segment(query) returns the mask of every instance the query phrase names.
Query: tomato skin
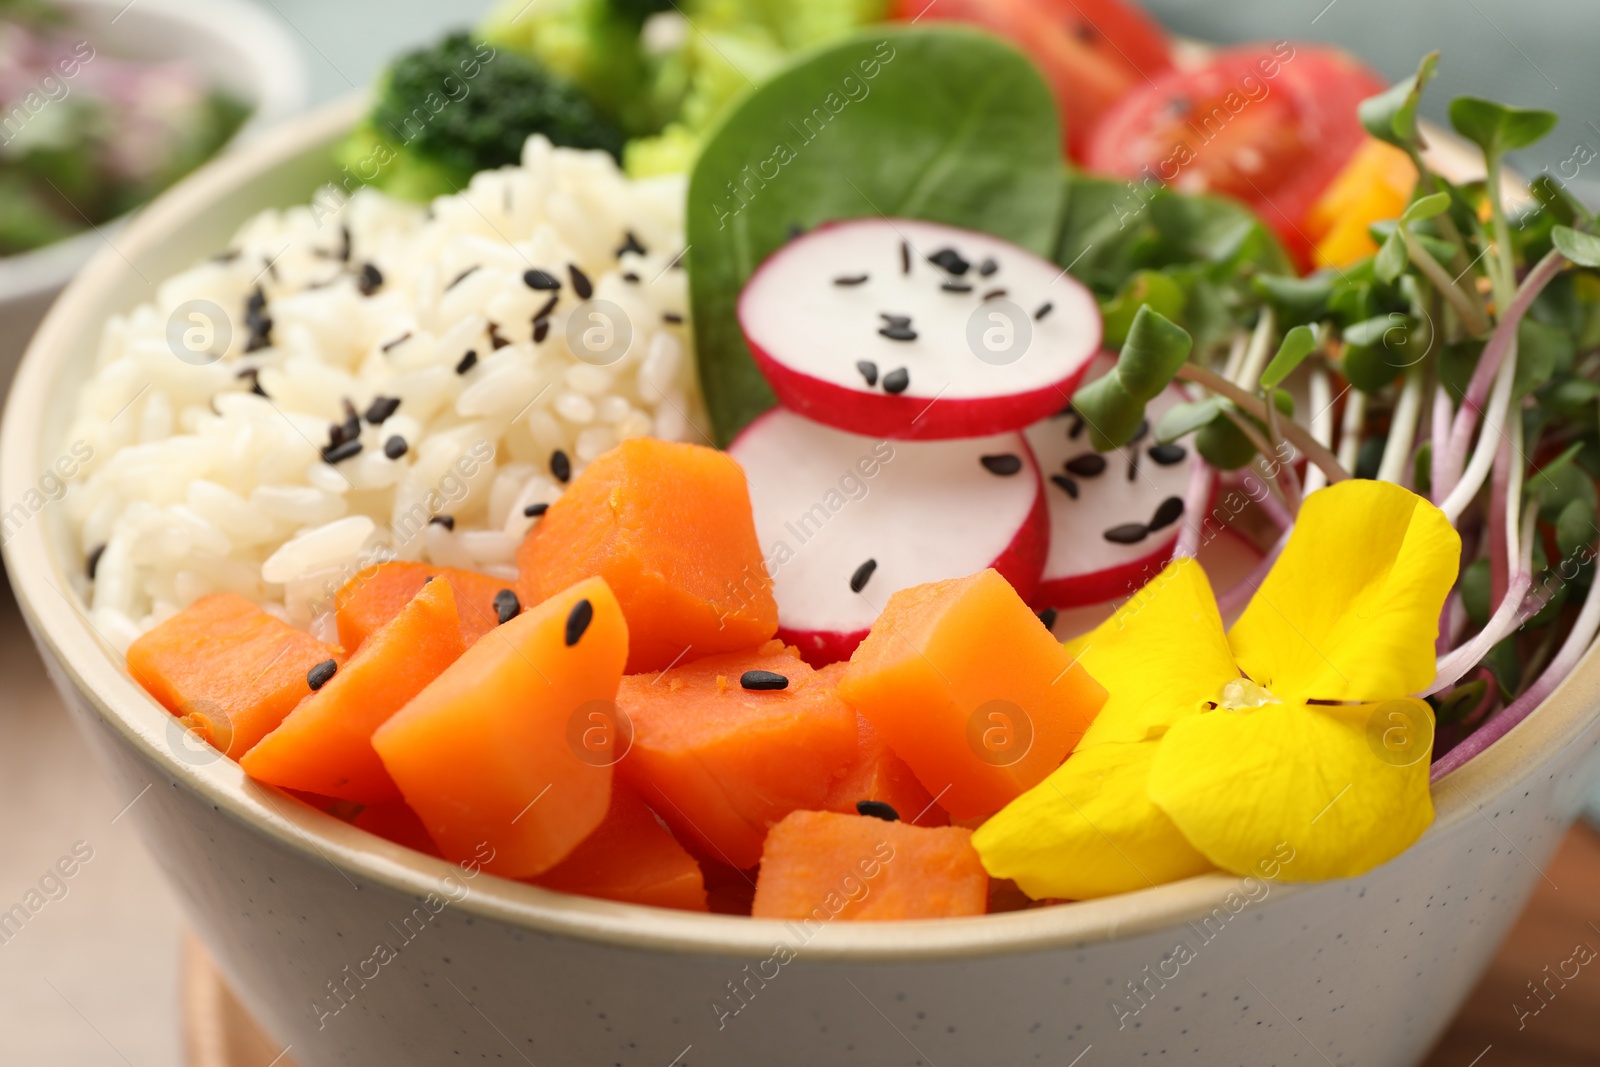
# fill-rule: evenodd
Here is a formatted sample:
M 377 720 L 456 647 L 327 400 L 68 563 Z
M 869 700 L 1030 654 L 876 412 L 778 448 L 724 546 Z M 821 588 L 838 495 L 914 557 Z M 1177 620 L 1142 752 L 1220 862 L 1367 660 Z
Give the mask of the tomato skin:
M 1232 47 L 1195 70 L 1173 71 L 1132 91 L 1104 115 L 1091 134 L 1085 162 L 1091 170 L 1168 185 L 1183 191 L 1225 194 L 1252 207 L 1302 265 L 1308 262 L 1311 241 L 1301 230 L 1309 210 L 1367 137 L 1357 115 L 1357 104 L 1385 88 L 1385 82 L 1359 62 L 1337 49 L 1283 42 Z
M 1140 9 L 1122 0 L 896 0 L 894 17 L 901 20 L 935 20 L 961 22 L 985 28 L 1009 40 L 1032 57 L 1053 88 L 1065 122 L 1065 145 L 1072 158 L 1082 161 L 1095 123 L 1133 88 L 1158 78 L 1173 67 L 1168 42 L 1161 28 Z

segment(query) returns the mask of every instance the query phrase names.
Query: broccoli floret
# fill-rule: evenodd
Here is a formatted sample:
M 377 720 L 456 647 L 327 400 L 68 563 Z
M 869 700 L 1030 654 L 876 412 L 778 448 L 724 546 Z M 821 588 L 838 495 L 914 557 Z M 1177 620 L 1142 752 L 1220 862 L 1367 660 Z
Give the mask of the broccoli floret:
M 471 41 L 466 34 L 453 34 L 436 45 L 401 57 L 390 67 L 379 90 L 378 101 L 367 123 L 347 144 L 342 154 L 346 162 L 394 156 L 377 168 L 376 184 L 396 195 L 422 199 L 463 188 L 476 172 L 519 162 L 525 139 L 538 132 L 561 146 L 605 150 L 620 159 L 624 136 L 577 88 L 525 55 Z

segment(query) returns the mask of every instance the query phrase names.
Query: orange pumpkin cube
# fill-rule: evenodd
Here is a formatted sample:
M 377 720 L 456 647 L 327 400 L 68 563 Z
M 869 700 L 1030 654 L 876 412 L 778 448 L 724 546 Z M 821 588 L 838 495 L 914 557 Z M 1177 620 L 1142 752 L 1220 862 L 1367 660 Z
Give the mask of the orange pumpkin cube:
M 532 878 L 555 866 L 602 822 L 609 804 L 613 769 L 584 758 L 571 739 L 574 724 L 583 723 L 590 708 L 613 706 L 627 653 L 628 634 L 618 603 L 603 580 L 590 578 L 525 611 L 472 646 L 372 735 L 372 744 L 405 799 L 447 860 L 477 859 L 489 872 L 513 878 Z
M 985 914 L 990 880 L 970 842 L 971 831 L 960 827 L 922 827 L 870 817 L 799 810 L 778 823 L 767 836 L 751 914 L 758 918 L 871 921 L 959 917 Z
M 559 864 L 533 880 L 548 889 L 623 902 L 692 911 L 707 912 L 706 892 L 701 870 L 692 857 L 635 792 L 619 782 L 615 783 L 605 820 Z
M 629 673 L 658 670 L 681 660 L 753 647 L 774 636 L 778 613 L 756 535 L 746 479 L 741 467 L 723 452 L 703 447 L 641 438 L 627 441 L 594 460 L 549 509 L 518 550 L 519 588 L 525 603 L 534 603 L 581 579 L 604 577 L 620 602 L 630 633 Z
M 846 668 L 839 693 L 865 717 L 955 821 L 989 816 L 1052 772 L 1073 749 L 1105 701 L 1105 690 L 1074 660 L 1000 575 L 991 569 L 966 577 L 913 587 L 894 593 Z
M 400 794 L 371 744 L 372 733 L 418 694 L 465 651 L 452 586 L 442 579 L 426 583 L 400 612 L 373 635 L 319 690 L 310 694 L 274 730 L 243 755 L 240 763 L 251 777 L 270 784 L 368 804 L 399 799 Z
M 770 826 L 795 809 L 823 807 L 834 778 L 856 750 L 858 735 L 856 714 L 800 659 L 797 651 L 774 640 L 756 651 L 709 657 L 659 673 L 630 675 L 622 680 L 618 702 L 633 727 L 633 745 L 617 769 L 691 848 L 706 858 L 743 870 L 760 860 L 762 842 Z M 782 689 L 748 689 L 741 683 L 747 672 L 763 672 L 786 679 Z
M 149 694 L 214 747 L 236 759 L 276 727 L 311 690 L 307 677 L 311 668 L 323 662 L 342 659 L 342 650 L 325 644 L 269 614 L 243 596 L 225 593 L 204 597 L 135 640 L 126 653 L 129 670 Z
M 442 577 L 449 583 L 455 594 L 460 633 L 467 648 L 499 623 L 494 599 L 503 591 L 514 589 L 515 583 L 476 572 L 406 561 L 393 561 L 366 568 L 349 580 L 335 596 L 336 616 L 340 641 L 346 649 L 355 650 L 399 613 L 431 578 Z

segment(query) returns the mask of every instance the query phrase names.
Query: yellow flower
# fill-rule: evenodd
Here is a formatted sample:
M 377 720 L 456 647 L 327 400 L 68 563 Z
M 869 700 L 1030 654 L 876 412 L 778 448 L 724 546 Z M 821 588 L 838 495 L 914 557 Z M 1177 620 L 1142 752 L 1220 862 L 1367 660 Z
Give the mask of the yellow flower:
M 1197 561 L 1177 559 L 1103 625 L 1069 646 L 1108 693 L 1107 702 L 1071 757 L 1046 780 L 1001 810 L 972 839 L 992 876 L 1012 879 L 1035 898 L 1084 899 L 1147 887 L 1213 869 L 1300 881 L 1356 876 L 1408 848 L 1433 820 L 1428 774 L 1434 724 L 1428 704 L 1415 698 L 1434 678 L 1437 619 L 1460 566 L 1460 538 L 1440 510 L 1397 485 L 1363 480 L 1343 482 L 1308 496 L 1284 552 L 1232 630 L 1225 632 L 1208 579 Z

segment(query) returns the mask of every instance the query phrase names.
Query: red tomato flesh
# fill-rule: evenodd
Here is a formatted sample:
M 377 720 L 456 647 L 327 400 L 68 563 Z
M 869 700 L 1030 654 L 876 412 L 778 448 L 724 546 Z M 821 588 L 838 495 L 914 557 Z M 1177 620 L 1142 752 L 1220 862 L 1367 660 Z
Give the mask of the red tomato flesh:
M 1251 206 L 1303 264 L 1311 244 L 1300 229 L 1309 209 L 1365 139 L 1356 111 L 1360 101 L 1383 90 L 1382 79 L 1341 50 L 1281 43 L 1239 46 L 1219 53 L 1205 66 L 1190 71 L 1173 71 L 1132 91 L 1104 115 L 1092 133 L 1085 163 L 1090 169 L 1192 192 L 1209 192 L 1231 197 Z
M 1035 60 L 1054 90 L 1066 124 L 1066 146 L 1072 158 L 1082 160 L 1095 122 L 1131 89 L 1158 77 L 1172 67 L 1168 43 L 1160 27 L 1137 7 L 1122 0 L 897 0 L 894 17 L 904 20 L 961 22 L 984 27 L 1015 44 Z

